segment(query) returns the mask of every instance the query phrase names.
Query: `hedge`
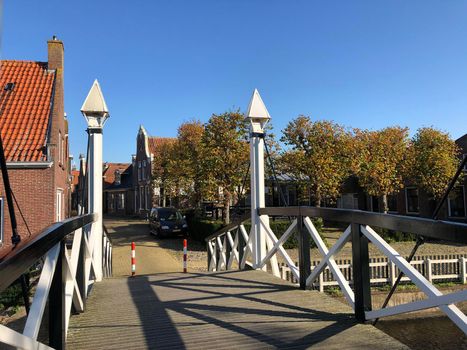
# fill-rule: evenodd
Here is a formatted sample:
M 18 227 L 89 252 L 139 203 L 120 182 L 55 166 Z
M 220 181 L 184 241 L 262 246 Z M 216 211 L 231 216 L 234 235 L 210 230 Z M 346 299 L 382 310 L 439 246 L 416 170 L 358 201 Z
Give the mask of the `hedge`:
M 222 221 L 216 221 L 205 219 L 196 218 L 195 216 L 189 217 L 187 214 L 187 220 L 189 228 L 189 235 L 194 239 L 204 243 L 206 237 L 212 234 L 221 228 L 223 225 Z M 270 226 L 272 230 L 277 236 L 278 240 L 290 225 L 291 221 L 282 219 L 280 220 L 270 220 Z M 286 249 L 293 249 L 298 247 L 297 235 L 295 229 L 295 233 L 282 245 Z M 321 234 L 323 226 L 323 221 L 319 218 L 312 220 L 317 230 Z M 249 232 L 252 223 L 248 222 L 244 224 L 244 225 L 247 232 Z M 314 241 L 310 239 L 310 247 L 316 247 Z

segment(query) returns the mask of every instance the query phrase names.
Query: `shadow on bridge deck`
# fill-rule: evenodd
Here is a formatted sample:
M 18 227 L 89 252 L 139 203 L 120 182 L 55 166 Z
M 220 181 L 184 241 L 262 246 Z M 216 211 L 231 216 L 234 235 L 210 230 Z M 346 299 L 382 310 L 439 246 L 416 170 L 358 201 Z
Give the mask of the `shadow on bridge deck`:
M 217 273 L 164 273 L 127 278 L 109 279 L 95 286 L 95 290 L 89 299 L 87 312 L 72 318 L 67 347 L 72 349 L 177 348 L 207 349 L 230 348 L 254 349 L 263 348 L 288 348 L 301 349 L 310 347 L 332 349 L 355 349 L 359 348 L 402 349 L 406 347 L 372 326 L 357 324 L 353 319 L 350 308 L 318 292 L 300 290 L 266 273 L 257 271 L 232 271 Z

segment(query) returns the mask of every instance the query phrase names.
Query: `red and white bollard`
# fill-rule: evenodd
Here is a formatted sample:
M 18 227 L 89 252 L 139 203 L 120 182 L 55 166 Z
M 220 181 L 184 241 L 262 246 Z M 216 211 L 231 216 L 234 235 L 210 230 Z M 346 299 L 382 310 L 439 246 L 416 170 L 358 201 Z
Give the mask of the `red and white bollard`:
M 183 272 L 186 273 L 187 273 L 187 239 L 184 239 L 183 244 Z
M 135 249 L 135 244 L 133 241 L 131 244 L 131 275 L 134 276 L 136 271 L 136 266 Z

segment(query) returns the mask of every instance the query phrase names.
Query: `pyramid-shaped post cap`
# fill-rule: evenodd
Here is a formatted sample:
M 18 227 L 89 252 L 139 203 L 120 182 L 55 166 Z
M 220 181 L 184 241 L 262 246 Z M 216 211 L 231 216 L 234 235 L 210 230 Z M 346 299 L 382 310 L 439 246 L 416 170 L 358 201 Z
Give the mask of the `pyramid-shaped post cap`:
M 109 112 L 98 81 L 96 79 L 93 84 L 81 108 L 81 112 L 86 119 L 89 128 L 102 128 L 105 122 L 109 116 Z
M 81 112 L 86 115 L 104 115 L 109 113 L 107 106 L 97 79 L 96 79 L 93 84 L 81 108 Z
M 257 89 L 255 89 L 251 98 L 248 109 L 246 114 L 246 118 L 250 119 L 253 121 L 262 122 L 266 122 L 271 118 L 267 109 L 264 104 L 260 95 Z

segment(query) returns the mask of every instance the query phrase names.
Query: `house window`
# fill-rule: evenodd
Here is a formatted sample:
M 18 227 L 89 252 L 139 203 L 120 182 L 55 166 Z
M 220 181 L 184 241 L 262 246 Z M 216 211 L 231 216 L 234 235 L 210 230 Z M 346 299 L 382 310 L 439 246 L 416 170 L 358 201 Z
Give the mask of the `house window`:
M 59 132 L 58 147 L 58 160 L 59 164 L 62 164 L 62 137 L 61 132 Z
M 356 193 L 346 193 L 341 195 L 341 197 L 337 199 L 337 206 L 338 208 L 351 209 L 358 209 L 358 194 Z
M 116 196 L 118 196 L 118 200 L 117 205 L 118 205 L 118 209 L 122 210 L 125 209 L 125 194 L 123 193 L 121 193 Z
M 0 198 L 0 236 L 0 243 L 3 243 L 4 241 L 4 199 L 2 198 Z
M 465 164 L 463 168 L 464 171 L 467 171 L 467 164 Z M 467 154 L 463 154 L 462 156 L 463 160 L 467 157 Z
M 145 205 L 144 192 L 144 186 L 141 186 L 139 189 L 139 205 L 140 209 L 144 209 Z
M 397 195 L 391 194 L 393 195 L 387 195 L 387 199 L 388 211 L 391 212 L 397 212 Z
M 110 194 L 110 197 L 109 208 L 112 212 L 114 208 L 114 195 L 112 194 Z
M 406 209 L 407 213 L 412 214 L 410 213 L 415 214 L 419 213 L 419 200 L 418 189 L 416 188 L 406 188 Z
M 120 170 L 116 170 L 115 173 L 115 181 L 114 181 L 116 185 L 120 185 L 121 183 L 121 174 Z
M 134 208 L 133 208 L 135 213 L 136 213 L 137 207 L 137 189 L 135 188 L 134 192 L 133 190 L 134 198 Z
M 454 188 L 453 189 L 449 195 L 448 205 L 448 209 L 449 217 L 464 217 L 466 216 L 465 207 L 464 186 L 458 186 Z
M 295 186 L 287 186 L 287 197 L 288 203 L 286 204 L 293 206 L 297 205 L 296 189 Z
M 149 195 L 149 191 L 148 186 L 145 186 L 145 209 L 148 209 L 149 207 L 149 198 L 148 200 Z
M 58 189 L 56 195 L 56 221 L 58 222 L 62 220 L 62 216 L 63 200 L 63 191 L 60 189 Z

